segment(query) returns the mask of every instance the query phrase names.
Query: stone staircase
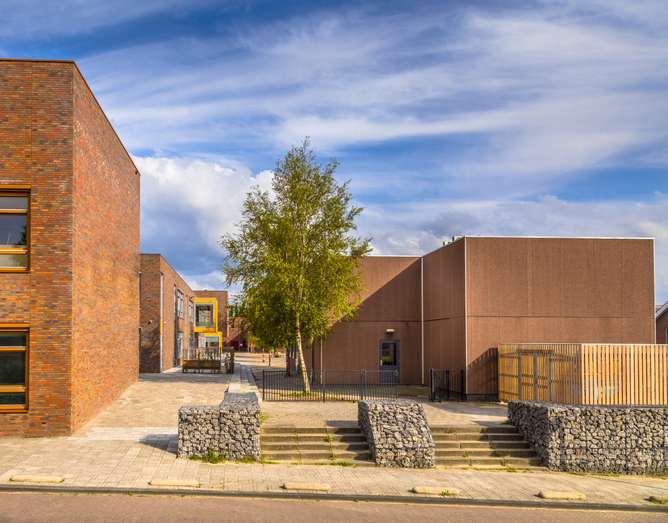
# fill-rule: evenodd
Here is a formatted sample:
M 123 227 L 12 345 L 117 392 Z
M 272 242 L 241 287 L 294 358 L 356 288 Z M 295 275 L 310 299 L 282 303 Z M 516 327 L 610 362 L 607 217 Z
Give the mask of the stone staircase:
M 436 464 L 442 466 L 498 466 L 519 467 L 540 466 L 540 461 L 530 446 L 512 425 L 491 425 L 487 426 L 469 425 L 460 426 L 430 426 L 436 447 Z
M 271 462 L 312 464 L 373 465 L 368 445 L 364 436 L 357 426 L 335 427 L 305 427 L 301 428 L 273 426 L 263 426 L 261 432 L 261 447 L 263 459 Z

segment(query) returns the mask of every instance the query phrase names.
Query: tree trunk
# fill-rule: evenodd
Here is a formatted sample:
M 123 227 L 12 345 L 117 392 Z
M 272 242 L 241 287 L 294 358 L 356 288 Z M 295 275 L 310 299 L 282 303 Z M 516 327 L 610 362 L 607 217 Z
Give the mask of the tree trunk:
M 303 355 L 302 340 L 300 324 L 299 320 L 297 320 L 296 325 L 296 346 L 298 358 L 298 364 L 300 369 L 300 373 L 303 385 L 303 392 L 307 394 L 310 393 L 310 385 Z

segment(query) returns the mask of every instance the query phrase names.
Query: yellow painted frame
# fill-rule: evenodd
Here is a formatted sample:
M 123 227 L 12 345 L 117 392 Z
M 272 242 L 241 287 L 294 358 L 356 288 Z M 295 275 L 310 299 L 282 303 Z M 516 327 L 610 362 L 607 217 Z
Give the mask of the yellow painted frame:
M 30 252 L 31 234 L 31 185 L 0 185 L 0 196 L 26 196 L 28 201 L 26 210 L 20 209 L 0 209 L 0 214 L 26 215 L 26 247 L 0 247 L 0 254 L 25 254 L 27 257 L 27 263 L 25 267 L 0 267 L 0 273 L 22 273 L 29 272 L 31 260 Z
M 4 347 L 0 346 L 0 352 L 25 352 L 25 385 L 10 385 L 4 386 L 0 385 L 0 392 L 24 392 L 26 401 L 23 405 L 0 405 L 0 413 L 22 413 L 28 411 L 29 401 L 29 390 L 30 346 L 30 328 L 29 324 L 0 324 L 0 332 L 22 332 L 26 334 L 26 345 L 23 347 Z
M 194 297 L 193 301 L 195 308 L 195 316 L 194 320 L 193 325 L 194 332 L 199 333 L 218 333 L 218 299 L 211 297 Z M 197 325 L 196 318 L 197 312 L 196 312 L 198 304 L 213 304 L 213 327 L 198 327 Z

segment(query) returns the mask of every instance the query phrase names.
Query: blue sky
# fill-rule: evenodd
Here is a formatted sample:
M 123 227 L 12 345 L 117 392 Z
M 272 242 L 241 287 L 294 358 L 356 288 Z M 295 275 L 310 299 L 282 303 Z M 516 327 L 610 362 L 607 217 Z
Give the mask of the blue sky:
M 449 236 L 466 234 L 616 236 L 651 236 L 656 238 L 657 301 L 668 300 L 668 12 L 663 1 L 592 0 L 441 2 L 302 2 L 142 0 L 108 2 L 4 0 L 0 32 L 1 56 L 75 59 L 142 172 L 142 249 L 161 253 L 197 287 L 221 286 L 219 236 L 234 229 L 245 192 L 252 184 L 268 185 L 276 158 L 308 134 L 322 161 L 338 158 L 340 180 L 350 179 L 354 197 L 366 209 L 360 221 L 361 232 L 372 237 L 376 253 L 415 254 L 433 249 Z

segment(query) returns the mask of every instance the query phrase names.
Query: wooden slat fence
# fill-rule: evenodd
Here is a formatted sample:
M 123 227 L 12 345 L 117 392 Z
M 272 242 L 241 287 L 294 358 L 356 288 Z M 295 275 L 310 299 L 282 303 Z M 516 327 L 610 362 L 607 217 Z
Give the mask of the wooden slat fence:
M 504 344 L 499 347 L 499 400 L 504 401 L 518 399 L 548 401 L 567 403 L 620 405 L 642 404 L 647 405 L 668 404 L 668 345 L 636 344 Z

